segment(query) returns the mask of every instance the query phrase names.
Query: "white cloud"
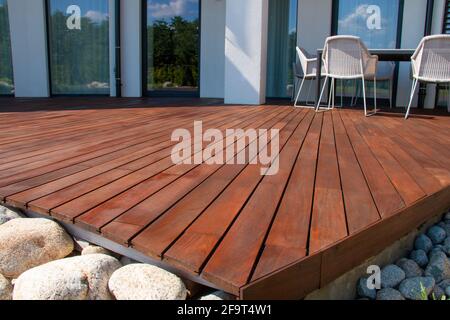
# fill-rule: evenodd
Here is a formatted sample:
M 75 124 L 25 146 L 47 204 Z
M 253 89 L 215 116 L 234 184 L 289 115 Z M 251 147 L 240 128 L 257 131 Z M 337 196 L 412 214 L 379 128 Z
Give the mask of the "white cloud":
M 103 13 L 98 11 L 90 10 L 85 15 L 85 17 L 89 18 L 92 22 L 96 23 L 100 23 L 108 19 L 108 15 L 107 13 Z
M 343 19 L 339 21 L 340 25 L 343 27 L 353 27 L 358 25 L 358 23 L 357 23 L 359 19 L 367 19 L 368 15 L 367 10 L 368 4 L 364 4 L 357 7 L 354 12 L 350 14 Z
M 178 16 L 186 14 L 188 3 L 198 3 L 198 0 L 172 0 L 167 3 L 150 3 L 148 6 L 148 13 L 154 18 L 165 18 L 174 16 Z

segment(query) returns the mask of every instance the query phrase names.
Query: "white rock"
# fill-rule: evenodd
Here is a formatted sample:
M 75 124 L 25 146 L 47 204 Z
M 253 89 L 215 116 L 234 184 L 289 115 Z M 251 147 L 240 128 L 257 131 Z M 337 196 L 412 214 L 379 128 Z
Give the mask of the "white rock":
M 68 258 L 50 262 L 46 264 L 29 270 L 19 276 L 15 283 L 13 294 L 13 300 L 110 300 L 112 297 L 108 290 L 108 280 L 114 271 L 121 267 L 120 261 L 110 256 L 99 254 L 90 255 Z
M 13 287 L 9 280 L 4 277 L 4 276 L 0 274 L 0 300 L 10 300 L 12 299 L 12 295 Z
M 0 206 L 0 225 L 4 224 L 9 221 L 15 219 L 21 218 L 24 216 L 19 213 L 19 212 L 4 206 Z
M 102 247 L 91 245 L 89 245 L 82 250 L 81 255 L 98 254 L 102 254 L 109 255 L 113 256 L 113 253 L 110 251 Z
M 210 293 L 199 298 L 199 300 L 235 300 L 235 298 L 231 295 L 223 291 L 217 291 Z
M 66 232 L 62 227 L 55 222 L 47 219 L 21 219 L 12 220 L 0 226 L 0 273 L 9 278 L 15 278 L 27 270 L 45 263 L 65 257 L 73 251 L 74 246 L 72 238 Z
M 111 292 L 117 300 L 185 300 L 187 295 L 187 290 L 182 280 L 175 275 L 158 267 L 146 264 L 132 264 L 121 268 L 113 273 L 109 281 L 109 288 Z
M 83 249 L 91 245 L 90 244 L 90 243 L 86 241 L 79 239 L 75 237 L 72 239 L 74 240 L 75 250 L 81 252 L 82 252 Z

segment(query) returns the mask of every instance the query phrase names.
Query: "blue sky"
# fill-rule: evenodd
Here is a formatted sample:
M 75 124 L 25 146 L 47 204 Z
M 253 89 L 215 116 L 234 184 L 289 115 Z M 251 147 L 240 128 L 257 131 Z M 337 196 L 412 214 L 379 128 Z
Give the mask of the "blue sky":
M 66 13 L 67 8 L 71 5 L 77 5 L 80 7 L 82 16 L 91 18 L 92 21 L 96 22 L 100 22 L 108 18 L 108 0 L 94 0 L 96 1 L 88 0 L 51 0 L 50 5 L 52 12 L 59 11 Z
M 348 0 L 339 2 L 339 16 L 338 33 L 341 34 L 360 36 L 369 48 L 395 48 L 397 36 L 397 32 L 398 10 L 399 4 L 398 0 L 374 0 L 370 1 L 364 0 Z M 368 30 L 366 23 L 369 16 L 366 10 L 369 5 L 376 5 L 380 7 L 381 11 L 381 30 Z
M 197 19 L 199 14 L 199 0 L 147 0 L 148 11 L 147 9 L 148 22 L 152 22 L 156 20 L 164 20 L 169 21 L 172 17 L 177 16 L 181 16 L 185 19 L 191 21 Z

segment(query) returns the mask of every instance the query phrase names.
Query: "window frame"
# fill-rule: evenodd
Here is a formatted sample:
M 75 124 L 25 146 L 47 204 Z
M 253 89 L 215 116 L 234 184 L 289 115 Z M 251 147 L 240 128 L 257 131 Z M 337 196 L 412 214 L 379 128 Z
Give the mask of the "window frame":
M 9 47 L 11 58 L 11 62 L 10 60 L 11 65 L 12 73 L 11 79 L 13 84 L 14 90 L 14 92 L 8 93 L 0 93 L 0 97 L 14 97 L 15 95 L 15 91 L 14 72 L 14 67 L 12 59 L 12 52 L 11 33 L 11 25 L 8 16 L 8 23 L 9 41 L 10 45 Z M 8 3 L 6 0 L 6 4 L 8 7 Z
M 110 86 L 109 93 L 91 93 L 93 94 L 85 93 L 67 93 L 57 94 L 53 93 L 52 84 L 51 56 L 51 49 L 52 49 L 50 41 L 50 26 L 51 28 L 50 15 L 51 11 L 50 0 L 45 0 L 45 13 L 44 11 L 45 17 L 45 26 L 47 54 L 47 62 L 48 78 L 49 96 L 52 97 L 110 97 L 112 88 L 111 87 L 111 79 L 109 81 Z M 115 29 L 115 25 L 111 24 L 111 18 L 109 21 L 109 31 L 113 26 Z M 110 70 L 110 68 L 112 61 L 108 55 L 108 60 L 109 62 L 108 66 Z M 119 23 L 115 19 L 115 24 Z M 108 45 L 111 46 L 110 40 Z M 109 77 L 112 78 L 110 73 Z M 109 7 L 109 1 L 108 4 Z
M 295 31 L 296 37 L 295 42 L 295 46 L 298 46 L 298 35 L 299 15 L 299 9 L 300 3 L 299 5 L 300 0 L 296 0 L 296 6 L 295 13 L 296 11 L 295 18 Z M 287 100 L 291 100 L 292 98 L 293 97 L 284 96 L 286 97 L 268 96 L 267 93 L 267 80 L 266 82 L 266 99 L 273 100 L 283 100 L 281 101 Z M 294 62 L 298 60 L 297 59 L 295 48 L 293 53 L 294 57 Z M 293 84 L 293 89 L 291 90 L 295 90 L 294 85 L 295 87 L 295 75 L 293 75 L 293 81 L 292 86 Z M 267 47 L 267 58 L 269 53 L 269 49 Z M 288 66 L 291 68 L 292 70 L 292 66 Z M 267 24 L 270 25 L 270 23 Z M 269 35 L 269 30 L 268 33 Z M 268 58 L 267 61 L 268 63 Z
M 398 16 L 397 21 L 396 50 L 401 48 L 402 35 L 403 27 L 403 19 L 405 0 L 399 0 Z M 339 8 L 340 0 L 332 0 L 332 15 L 330 35 L 333 36 L 337 35 L 338 28 L 339 12 Z M 393 104 L 393 108 L 397 108 L 396 107 L 398 84 L 399 68 L 399 64 L 397 61 L 394 73 L 392 98 Z M 384 105 L 388 102 L 388 99 L 380 99 Z

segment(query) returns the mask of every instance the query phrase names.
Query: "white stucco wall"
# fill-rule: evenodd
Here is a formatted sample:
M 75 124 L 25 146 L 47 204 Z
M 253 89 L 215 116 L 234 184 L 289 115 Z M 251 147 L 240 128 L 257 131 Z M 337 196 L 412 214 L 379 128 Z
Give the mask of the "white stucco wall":
M 49 86 L 48 59 L 46 31 L 45 4 L 44 0 L 8 0 L 8 12 L 10 25 L 12 57 L 15 91 L 15 97 L 48 97 L 50 91 Z
M 261 104 L 265 102 L 266 82 L 267 40 L 268 0 L 226 0 L 226 21 L 225 44 L 225 103 L 234 104 Z
M 201 21 L 201 27 L 200 82 L 200 96 L 207 98 L 224 98 L 225 47 L 225 34 L 226 0 L 202 0 Z
M 141 6 L 141 0 L 121 0 L 121 55 L 122 97 L 142 97 L 142 53 Z

